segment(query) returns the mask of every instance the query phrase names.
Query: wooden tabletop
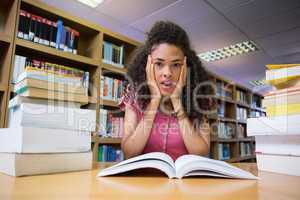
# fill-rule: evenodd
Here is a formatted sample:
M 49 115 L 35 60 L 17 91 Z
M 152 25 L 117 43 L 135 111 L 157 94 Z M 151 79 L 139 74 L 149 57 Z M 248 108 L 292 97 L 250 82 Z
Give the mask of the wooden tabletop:
M 249 171 L 260 177 L 260 180 L 241 180 L 214 178 L 196 178 L 170 179 L 159 174 L 152 176 L 138 175 L 134 176 L 96 177 L 99 167 L 89 171 L 66 173 L 50 175 L 43 175 L 14 178 L 0 173 L 0 200 L 12 199 L 29 200 L 33 199 L 38 200 L 69 199 L 73 200 L 98 199 L 128 199 L 132 200 L 137 199 L 149 199 L 153 200 L 166 199 L 199 199 L 203 200 L 210 199 L 227 200 L 249 199 L 253 200 L 260 199 L 278 199 L 285 200 L 289 199 L 300 200 L 300 177 L 290 176 L 266 172 L 257 171 L 256 164 L 250 163 L 235 164 L 241 168 Z

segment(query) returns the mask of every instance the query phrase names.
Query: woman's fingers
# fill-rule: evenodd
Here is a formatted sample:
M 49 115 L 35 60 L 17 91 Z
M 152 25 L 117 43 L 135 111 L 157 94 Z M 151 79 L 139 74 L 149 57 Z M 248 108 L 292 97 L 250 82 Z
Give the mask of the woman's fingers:
M 187 79 L 186 81 L 187 78 L 187 58 L 185 55 L 184 59 L 183 72 L 183 86 L 187 85 L 186 84 Z
M 151 68 L 151 57 L 149 54 L 147 58 L 146 71 L 147 81 L 151 81 L 151 70 L 150 72 Z

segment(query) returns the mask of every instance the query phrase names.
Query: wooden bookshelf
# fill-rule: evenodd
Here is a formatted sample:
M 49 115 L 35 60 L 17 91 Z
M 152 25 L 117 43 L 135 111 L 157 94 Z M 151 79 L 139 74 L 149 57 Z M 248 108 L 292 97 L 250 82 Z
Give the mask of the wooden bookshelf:
M 238 112 L 238 108 L 242 108 L 245 109 L 246 118 L 250 116 L 250 112 L 254 110 L 263 113 L 265 113 L 264 109 L 260 107 L 261 103 L 262 95 L 254 93 L 250 90 L 238 84 L 236 84 L 229 80 L 227 80 L 215 74 L 211 73 L 211 80 L 214 81 L 217 87 L 216 98 L 221 109 L 223 103 L 224 110 L 221 114 L 225 116 L 220 116 L 220 113 L 211 114 L 210 113 L 209 118 L 210 126 L 217 130 L 212 130 L 211 141 L 211 150 L 210 155 L 213 159 L 217 159 L 224 160 L 220 157 L 219 152 L 219 143 L 229 149 L 230 158 L 225 160 L 227 162 L 231 162 L 250 161 L 255 160 L 255 151 L 254 153 L 255 138 L 251 137 L 247 137 L 246 133 L 247 121 L 242 118 L 240 119 L 238 118 L 240 113 Z M 218 127 L 219 123 L 229 124 L 233 127 L 232 131 L 234 132 L 233 137 L 228 138 L 218 137 L 219 131 L 225 131 Z M 240 142 L 247 143 L 250 147 L 250 151 L 251 155 L 247 156 L 241 156 L 241 149 Z M 255 102 L 252 102 L 255 95 Z

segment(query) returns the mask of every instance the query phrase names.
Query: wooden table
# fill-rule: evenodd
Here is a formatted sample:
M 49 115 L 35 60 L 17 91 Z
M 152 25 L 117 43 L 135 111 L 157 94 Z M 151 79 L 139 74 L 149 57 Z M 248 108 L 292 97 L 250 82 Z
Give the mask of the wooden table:
M 228 179 L 206 178 L 185 178 L 180 180 L 176 179 L 169 179 L 164 176 L 132 176 L 106 177 L 98 178 L 96 177 L 99 167 L 89 171 L 66 173 L 50 175 L 42 175 L 16 178 L 0 174 L 0 200 L 12 199 L 29 200 L 33 199 L 38 200 L 58 199 L 62 200 L 69 199 L 74 200 L 78 199 L 82 200 L 89 199 L 128 199 L 132 200 L 137 199 L 149 199 L 153 200 L 166 199 L 199 199 L 204 200 L 208 199 L 229 200 L 235 200 L 240 199 L 247 200 L 264 199 L 268 200 L 279 199 L 283 200 L 290 199 L 300 200 L 300 177 L 290 176 L 266 172 L 257 172 L 256 164 L 244 163 L 235 165 L 258 175 L 261 179 L 259 180 L 240 180 Z

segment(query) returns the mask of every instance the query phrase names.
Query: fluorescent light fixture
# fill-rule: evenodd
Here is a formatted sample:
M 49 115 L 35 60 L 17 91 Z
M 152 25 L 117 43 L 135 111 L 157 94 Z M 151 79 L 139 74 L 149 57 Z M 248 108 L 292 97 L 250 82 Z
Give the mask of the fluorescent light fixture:
M 252 80 L 254 81 L 249 81 L 249 83 L 253 86 L 258 87 L 256 86 L 261 86 L 266 85 L 266 80 Z
M 254 51 L 256 51 L 259 49 L 253 41 L 246 41 L 244 42 L 243 42 L 232 45 L 219 49 L 217 49 L 213 50 L 198 54 L 198 55 L 200 58 L 200 59 L 210 62 L 227 58 L 238 55 L 240 55 Z
M 93 8 L 97 7 L 99 4 L 103 2 L 103 0 L 76 0 L 78 1 Z

